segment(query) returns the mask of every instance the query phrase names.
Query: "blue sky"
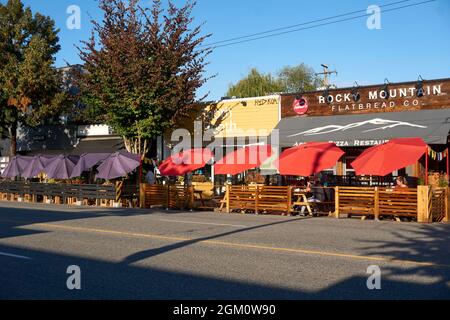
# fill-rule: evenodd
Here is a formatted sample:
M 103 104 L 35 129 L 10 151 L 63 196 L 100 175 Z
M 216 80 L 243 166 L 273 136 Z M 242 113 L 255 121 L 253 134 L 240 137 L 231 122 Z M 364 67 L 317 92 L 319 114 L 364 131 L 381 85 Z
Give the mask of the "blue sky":
M 218 74 L 201 89 L 200 94 L 210 91 L 209 99 L 217 99 L 224 96 L 230 83 L 234 83 L 247 74 L 253 66 L 264 72 L 275 72 L 287 65 L 296 65 L 303 62 L 319 71 L 321 63 L 327 63 L 340 74 L 331 80 L 338 86 L 352 86 L 355 80 L 361 85 L 382 83 L 386 77 L 391 82 L 416 80 L 419 74 L 425 79 L 450 77 L 450 0 L 439 0 L 430 3 L 387 13 L 381 13 L 381 30 L 369 30 L 366 26 L 366 19 L 362 18 L 354 20 L 231 46 L 216 49 L 209 59 L 210 64 L 207 69 L 207 75 Z M 199 0 L 194 12 L 196 23 L 206 22 L 203 28 L 205 33 L 213 33 L 211 41 L 217 41 L 291 25 L 367 8 L 370 5 L 381 5 L 394 2 L 399 0 L 348 0 L 344 1 L 326 0 L 229 0 L 225 1 L 211 0 Z M 66 61 L 72 64 L 80 62 L 74 45 L 90 35 L 90 18 L 102 19 L 95 0 L 24 0 L 25 4 L 31 6 L 32 10 L 51 16 L 60 28 L 61 50 L 57 57 L 56 66 L 64 66 Z M 79 5 L 82 13 L 82 24 L 80 30 L 68 30 L 65 22 L 69 16 L 66 12 L 69 5 Z M 420 2 L 424 0 L 413 0 L 404 4 Z M 175 3 L 182 4 L 183 0 L 176 0 Z M 3 4 L 7 0 L 0 0 Z

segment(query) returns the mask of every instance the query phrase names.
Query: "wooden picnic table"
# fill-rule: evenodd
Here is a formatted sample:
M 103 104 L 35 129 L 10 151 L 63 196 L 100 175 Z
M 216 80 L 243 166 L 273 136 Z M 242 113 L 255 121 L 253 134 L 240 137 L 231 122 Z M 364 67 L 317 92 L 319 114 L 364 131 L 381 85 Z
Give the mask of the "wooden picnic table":
M 308 214 L 312 216 L 313 214 L 312 207 L 311 209 L 311 204 L 313 204 L 313 202 L 308 202 L 308 199 L 306 195 L 306 190 L 304 190 L 294 189 L 293 195 L 297 198 L 293 201 L 292 206 L 293 211 L 297 211 L 295 209 L 296 206 L 301 206 L 299 207 L 305 206 L 307 211 L 308 211 Z
M 203 197 L 203 191 L 201 190 L 195 190 L 193 191 L 196 196 L 197 194 L 199 198 L 194 200 L 200 201 L 202 207 L 206 207 L 206 205 L 205 201 Z

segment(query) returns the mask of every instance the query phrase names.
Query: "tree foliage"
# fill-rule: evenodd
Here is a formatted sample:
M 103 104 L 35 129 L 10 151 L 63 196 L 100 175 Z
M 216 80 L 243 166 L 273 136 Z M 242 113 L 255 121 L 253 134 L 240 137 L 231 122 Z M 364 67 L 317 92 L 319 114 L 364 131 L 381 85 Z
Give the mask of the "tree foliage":
M 190 28 L 193 22 L 192 13 L 196 1 L 189 1 L 182 7 L 178 8 L 170 1 L 167 9 L 163 10 L 159 0 L 154 0 L 149 8 L 142 8 L 137 0 L 100 0 L 99 5 L 104 14 L 103 23 L 93 22 L 94 28 L 90 40 L 84 43 L 84 47 L 78 50 L 84 65 L 84 72 L 77 75 L 83 103 L 89 107 L 87 111 L 90 115 L 105 121 L 113 127 L 115 132 L 123 136 L 128 151 L 145 155 L 148 149 L 148 142 L 150 138 L 160 135 L 173 126 L 175 120 L 186 115 L 196 104 L 196 91 L 208 80 L 203 77 L 206 64 L 205 60 L 210 51 L 199 48 L 209 35 L 202 36 L 200 26 Z M 206 97 L 199 97 L 200 102 Z
M 321 85 L 322 81 L 315 73 L 313 69 L 302 63 L 300 65 L 292 67 L 287 66 L 278 72 L 276 76 L 269 74 L 260 73 L 256 68 L 251 69 L 248 75 L 235 84 L 230 86 L 227 93 L 227 96 L 235 96 L 243 98 L 260 96 L 283 92 L 284 93 L 289 93 L 302 92 L 314 90 Z
M 283 91 L 283 87 L 281 82 L 269 74 L 263 74 L 259 72 L 256 68 L 252 68 L 247 76 L 234 85 L 230 85 L 227 96 L 231 97 L 235 96 L 244 98 L 245 97 L 254 97 L 261 96 Z
M 278 73 L 278 77 L 279 81 L 283 84 L 283 92 L 289 93 L 293 93 L 311 91 L 315 90 L 323 84 L 322 79 L 318 77 L 313 69 L 303 63 L 296 66 L 291 67 L 287 66 L 282 69 Z
M 0 128 L 2 135 L 11 139 L 11 154 L 16 155 L 16 144 L 17 128 L 20 123 L 33 126 L 40 124 L 42 121 L 57 117 L 67 97 L 61 90 L 61 78 L 59 72 L 53 67 L 55 54 L 59 51 L 58 38 L 54 21 L 50 18 L 37 13 L 33 14 L 30 8 L 25 8 L 20 0 L 10 0 L 4 5 L 0 3 Z

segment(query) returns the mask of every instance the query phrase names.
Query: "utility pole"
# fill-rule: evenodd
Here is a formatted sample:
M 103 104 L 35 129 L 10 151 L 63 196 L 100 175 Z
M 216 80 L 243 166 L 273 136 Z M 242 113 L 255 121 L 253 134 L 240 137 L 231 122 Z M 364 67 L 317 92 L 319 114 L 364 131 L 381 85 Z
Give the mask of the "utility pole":
M 323 72 L 319 73 L 316 73 L 316 77 L 318 75 L 323 75 L 324 77 L 324 85 L 327 89 L 329 86 L 329 81 L 328 76 L 333 74 L 337 75 L 339 73 L 335 70 L 330 71 L 327 69 L 329 69 L 328 65 L 324 64 L 321 64 L 321 65 L 323 68 Z

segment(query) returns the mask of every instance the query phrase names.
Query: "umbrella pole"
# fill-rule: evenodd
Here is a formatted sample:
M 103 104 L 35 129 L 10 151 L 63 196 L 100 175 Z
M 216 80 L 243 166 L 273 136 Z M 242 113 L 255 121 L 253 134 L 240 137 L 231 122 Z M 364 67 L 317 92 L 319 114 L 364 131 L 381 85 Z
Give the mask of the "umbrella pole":
M 139 184 L 143 183 L 142 182 L 142 175 L 143 171 L 142 173 L 143 169 L 142 167 L 143 161 L 141 156 L 140 162 L 140 166 L 139 177 Z

